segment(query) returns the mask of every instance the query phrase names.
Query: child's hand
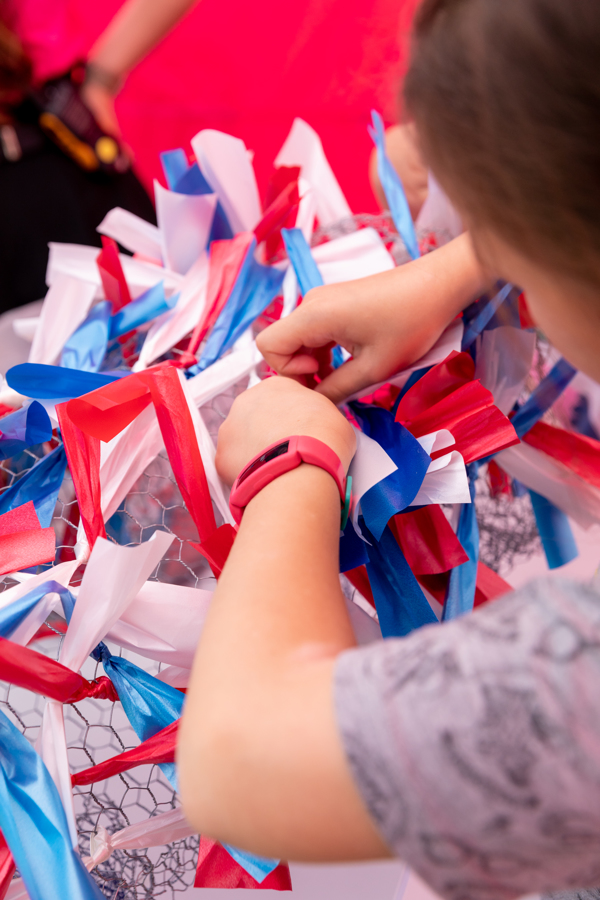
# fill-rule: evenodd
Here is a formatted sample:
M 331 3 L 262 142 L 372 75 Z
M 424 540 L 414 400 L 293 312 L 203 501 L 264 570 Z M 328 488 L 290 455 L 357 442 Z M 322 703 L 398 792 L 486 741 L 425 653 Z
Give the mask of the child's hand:
M 353 428 L 344 417 L 328 399 L 287 378 L 273 377 L 257 385 L 237 397 L 226 420 L 219 430 L 216 463 L 219 474 L 230 485 L 248 462 L 268 446 L 281 439 L 295 435 L 305 435 L 317 438 L 333 449 L 347 470 L 355 450 L 355 437 Z
M 485 288 L 486 280 L 474 255 L 468 235 L 463 235 L 444 247 L 416 261 L 396 269 L 355 281 L 313 289 L 306 296 L 300 307 L 287 318 L 275 323 L 259 335 L 256 343 L 269 365 L 281 374 L 300 379 L 317 371 L 320 364 L 311 351 L 333 343 L 340 344 L 354 357 L 325 378 L 315 389 L 337 404 L 357 391 L 384 380 L 416 360 L 429 350 L 453 318 Z

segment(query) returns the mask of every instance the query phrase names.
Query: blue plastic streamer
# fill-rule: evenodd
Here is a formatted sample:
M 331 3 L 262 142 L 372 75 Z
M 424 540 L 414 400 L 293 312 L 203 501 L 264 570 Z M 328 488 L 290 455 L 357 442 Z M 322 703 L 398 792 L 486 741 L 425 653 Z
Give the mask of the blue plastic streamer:
M 407 429 L 399 423 L 395 422 L 392 413 L 382 408 L 355 403 L 351 405 L 354 412 L 361 419 L 364 433 L 376 441 L 390 457 L 398 468 L 367 491 L 361 498 L 361 510 L 367 527 L 377 540 L 381 540 L 384 529 L 392 516 L 411 505 L 419 490 L 431 462 L 431 458 Z
M 55 581 L 48 581 L 40 585 L 7 606 L 0 609 L 0 636 L 4 638 L 10 638 L 15 631 L 44 596 L 49 593 L 57 593 L 60 597 L 67 622 L 70 622 L 75 600 L 72 593 Z
M 106 674 L 114 684 L 125 712 L 140 741 L 146 740 L 181 717 L 185 697 L 182 692 L 161 681 L 126 659 L 112 655 L 105 643 L 100 643 L 92 653 L 93 658 L 102 662 Z M 258 880 L 263 880 L 278 864 L 280 860 L 266 860 L 236 849 L 227 847 L 238 863 Z M 175 763 L 162 763 L 160 767 L 176 791 L 177 789 Z
M 102 662 L 105 672 L 113 681 L 127 717 L 140 740 L 144 741 L 180 718 L 183 708 L 184 696 L 181 692 L 156 678 L 126 659 L 113 656 L 105 644 L 101 642 L 91 654 L 94 659 Z M 177 789 L 175 763 L 162 763 L 160 767 L 176 791 Z
M 388 204 L 391 215 L 397 230 L 403 241 L 412 259 L 418 258 L 420 254 L 415 230 L 410 210 L 402 183 L 400 178 L 390 161 L 385 150 L 385 136 L 383 120 L 377 111 L 371 110 L 372 125 L 367 128 L 377 150 L 377 167 L 379 179 Z
M 52 425 L 48 414 L 43 406 L 36 400 L 28 405 L 6 416 L 0 420 L 0 459 L 7 459 L 29 447 L 50 440 L 52 436 Z
M 339 571 L 343 573 L 368 563 L 368 558 L 365 541 L 360 538 L 356 532 L 352 522 L 349 520 L 344 531 L 340 534 L 339 555 Z
M 578 371 L 562 357 L 547 375 L 539 384 L 513 417 L 511 423 L 515 429 L 519 438 L 522 438 L 554 403 L 563 392 Z
M 150 288 L 139 297 L 125 306 L 110 318 L 108 337 L 112 340 L 131 331 L 152 320 L 175 306 L 179 297 L 179 292 L 168 299 L 165 296 L 163 281 Z
M 231 293 L 209 336 L 198 364 L 198 371 L 202 371 L 219 359 L 222 355 L 267 307 L 280 291 L 284 276 L 284 272 L 271 267 L 264 266 L 256 262 L 253 255 L 257 243 L 254 238 L 248 249 Z
M 287 254 L 293 267 L 302 297 L 310 290 L 316 287 L 322 286 L 324 282 L 309 246 L 301 230 L 296 228 L 281 230 Z M 334 368 L 339 368 L 345 361 L 342 349 L 339 345 L 332 348 L 332 354 L 331 361 Z
M 180 173 L 173 186 L 168 180 L 170 189 L 177 193 L 188 195 L 201 195 L 215 193 L 202 173 L 196 162 Z M 216 207 L 208 242 L 209 244 L 214 240 L 227 240 L 232 238 L 234 234 L 223 207 L 219 200 Z M 182 153 L 185 157 L 184 150 L 172 151 L 170 153 Z M 175 166 L 182 164 L 177 162 Z
M 44 763 L 21 732 L 0 711 L 0 826 L 31 900 L 54 900 L 67 897 L 71 900 L 103 900 L 103 895 L 83 864 L 80 856 L 72 847 L 67 820 L 58 792 Z
M 68 369 L 96 373 L 100 368 L 105 357 L 109 335 L 109 323 L 112 313 L 112 303 L 105 299 L 94 306 L 85 320 L 69 338 L 65 344 L 61 357 L 60 366 Z
M 39 399 L 74 398 L 111 383 L 130 373 L 124 372 L 120 375 L 110 375 L 40 364 L 24 363 L 11 367 L 6 374 L 6 380 L 9 387 L 25 396 Z
M 468 504 L 462 504 L 457 531 L 457 537 L 469 558 L 466 562 L 454 568 L 450 572 L 448 589 L 442 617 L 442 621 L 453 619 L 473 609 L 475 595 L 479 554 L 479 530 L 477 521 L 475 504 L 476 486 L 479 463 L 475 462 L 470 464 L 466 467 L 469 480 L 469 488 L 472 502 Z
M 223 843 L 222 845 L 237 863 L 249 873 L 257 882 L 261 883 L 279 864 L 280 860 L 274 860 L 257 856 L 246 851 L 242 851 L 228 844 Z
M 304 297 L 309 290 L 324 284 L 322 277 L 308 244 L 301 230 L 297 228 L 291 229 L 282 229 L 281 232 L 287 254 L 295 273 L 301 295 Z
M 561 567 L 574 559 L 578 556 L 578 550 L 568 518 L 564 512 L 558 508 L 546 498 L 532 490 L 529 490 L 537 526 L 549 569 L 553 569 Z
M 389 527 L 386 527 L 379 542 L 375 538 L 368 530 L 361 516 L 359 524 L 369 542 L 366 547 L 369 558 L 367 570 L 375 602 L 383 637 L 402 637 L 425 625 L 437 623 L 437 619 Z
M 67 465 L 66 455 L 63 446 L 59 446 L 29 469 L 17 482 L 0 495 L 0 515 L 32 500 L 41 526 L 45 528 L 50 526 L 56 503 Z
M 173 150 L 161 152 L 159 156 L 164 176 L 169 190 L 175 191 L 177 183 L 187 172 L 191 166 L 184 151 L 181 147 Z
M 499 308 L 509 296 L 513 288 L 512 284 L 507 283 L 490 299 L 482 306 L 481 301 L 477 304 L 480 308 L 476 316 L 465 327 L 463 335 L 461 349 L 466 351 L 491 321 Z

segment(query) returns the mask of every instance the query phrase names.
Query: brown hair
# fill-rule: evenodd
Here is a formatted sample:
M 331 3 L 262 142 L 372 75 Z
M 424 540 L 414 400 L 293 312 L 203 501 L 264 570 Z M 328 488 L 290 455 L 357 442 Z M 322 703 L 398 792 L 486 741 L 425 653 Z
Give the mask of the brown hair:
M 526 255 L 557 270 L 600 283 L 600 0 L 424 0 L 416 17 L 411 65 L 404 84 L 406 107 L 416 122 L 425 156 L 451 197 L 474 223 L 490 229 Z

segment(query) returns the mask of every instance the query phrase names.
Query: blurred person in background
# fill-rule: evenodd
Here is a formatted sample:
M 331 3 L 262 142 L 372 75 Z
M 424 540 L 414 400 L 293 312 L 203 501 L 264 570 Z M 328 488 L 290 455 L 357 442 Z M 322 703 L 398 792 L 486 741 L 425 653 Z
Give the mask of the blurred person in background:
M 83 60 L 79 60 L 79 49 L 69 40 L 67 14 L 46 0 L 0 0 L 0 313 L 38 301 L 46 292 L 45 276 L 49 241 L 101 245 L 96 228 L 108 211 L 117 205 L 155 223 L 153 203 L 131 168 L 131 151 L 123 146 L 113 101 L 129 73 L 194 4 L 196 0 L 127 0 Z M 38 304 L 18 314 L 35 315 Z M 0 320 L 1 332 L 9 324 Z

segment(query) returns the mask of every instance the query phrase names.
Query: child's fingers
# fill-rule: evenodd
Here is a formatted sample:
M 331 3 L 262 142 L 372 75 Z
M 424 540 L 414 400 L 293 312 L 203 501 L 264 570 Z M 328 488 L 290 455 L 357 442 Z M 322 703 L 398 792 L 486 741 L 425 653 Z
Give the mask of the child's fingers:
M 330 399 L 334 404 L 338 405 L 353 394 L 373 383 L 373 376 L 365 364 L 364 358 L 359 357 L 349 360 L 321 381 L 316 390 Z

